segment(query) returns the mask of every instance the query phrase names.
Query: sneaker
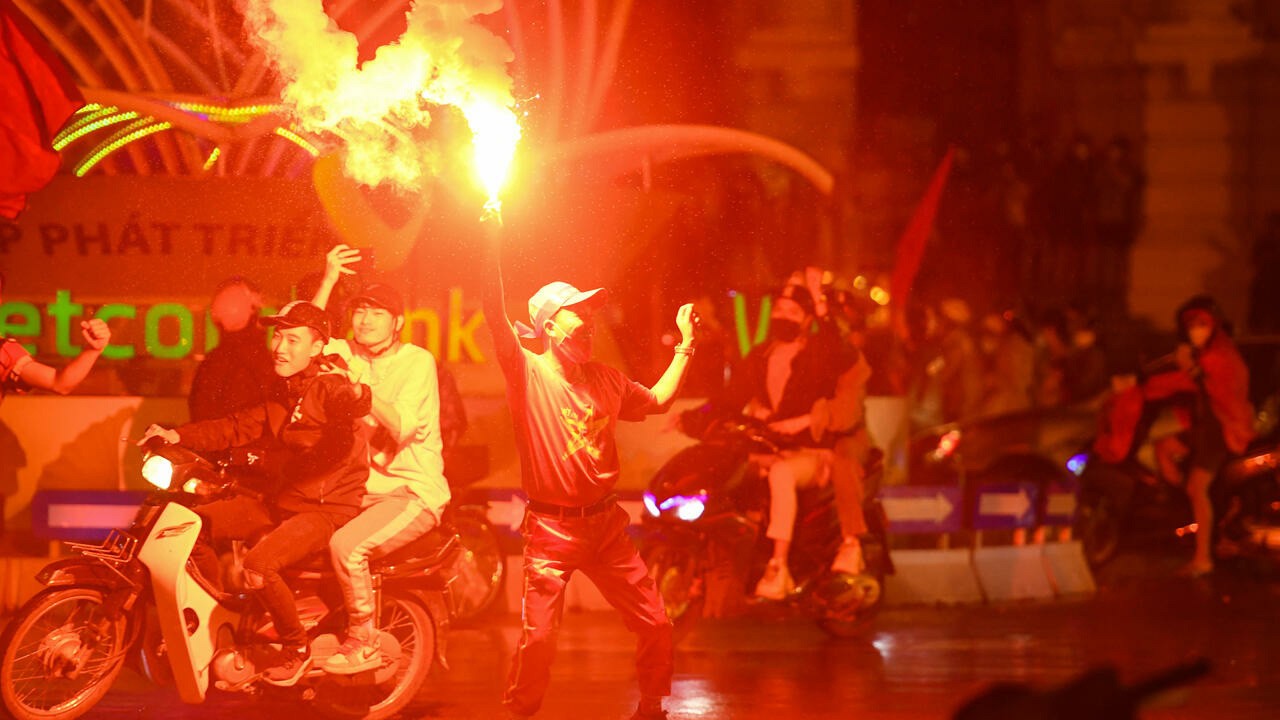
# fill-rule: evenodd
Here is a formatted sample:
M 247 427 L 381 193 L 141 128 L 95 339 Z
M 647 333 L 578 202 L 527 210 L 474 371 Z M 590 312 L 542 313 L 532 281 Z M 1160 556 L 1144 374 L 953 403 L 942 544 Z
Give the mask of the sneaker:
M 660 700 L 655 704 L 650 704 L 642 701 L 635 712 L 631 717 L 631 720 L 667 720 L 668 716 L 665 710 L 662 709 Z
M 270 684 L 282 687 L 290 687 L 296 684 L 311 666 L 312 659 L 309 647 L 304 646 L 299 648 L 287 647 L 280 650 L 272 659 L 272 664 L 264 668 L 262 672 L 263 680 Z
M 341 675 L 351 675 L 381 667 L 382 658 L 378 645 L 376 633 L 371 633 L 363 628 L 352 628 L 342 644 L 335 653 L 327 659 L 323 666 L 324 672 Z
M 775 560 L 771 560 L 767 566 L 764 574 L 755 588 L 755 597 L 771 600 L 782 600 L 795 591 L 795 586 L 787 567 Z
M 1205 577 L 1214 572 L 1214 566 L 1212 562 L 1204 563 L 1192 560 L 1180 568 L 1176 573 L 1177 576 L 1183 578 L 1196 579 Z
M 861 574 L 865 569 L 861 545 L 857 540 L 847 540 L 841 544 L 837 554 L 831 565 L 831 572 L 836 573 L 843 573 L 853 575 Z

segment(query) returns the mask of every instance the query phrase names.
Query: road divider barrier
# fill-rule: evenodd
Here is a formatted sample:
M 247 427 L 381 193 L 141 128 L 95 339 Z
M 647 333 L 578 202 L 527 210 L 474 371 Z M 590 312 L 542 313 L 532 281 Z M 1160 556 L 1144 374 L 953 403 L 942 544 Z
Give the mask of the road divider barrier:
M 1002 482 L 977 484 L 966 492 L 964 488 L 944 485 L 885 486 L 878 494 L 888 522 L 890 552 L 897 573 L 886 580 L 886 596 L 889 604 L 959 604 L 1059 598 L 1089 594 L 1097 590 L 1079 543 L 1070 539 L 1070 530 L 1075 518 L 1077 488 L 1069 483 L 1055 483 L 1043 489 L 1034 482 Z

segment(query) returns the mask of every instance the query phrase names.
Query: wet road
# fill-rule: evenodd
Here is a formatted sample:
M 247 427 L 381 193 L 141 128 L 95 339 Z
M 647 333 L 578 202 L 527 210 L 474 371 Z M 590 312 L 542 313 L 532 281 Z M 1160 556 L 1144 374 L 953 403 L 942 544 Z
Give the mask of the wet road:
M 959 704 L 995 681 L 1024 681 L 1043 687 L 1062 683 L 1092 665 L 1112 663 L 1126 682 L 1202 654 L 1214 661 L 1213 673 L 1190 689 L 1143 713 L 1148 718 L 1280 718 L 1280 580 L 1224 573 L 1203 581 L 1176 580 L 1161 568 L 1125 573 L 1123 562 L 1149 564 L 1148 559 L 1124 558 L 1097 596 L 1082 601 L 959 608 L 893 608 L 882 613 L 868 636 L 860 641 L 833 641 L 804 619 L 741 618 L 706 622 L 679 646 L 674 693 L 668 705 L 672 718 L 767 720 L 798 718 L 918 719 L 949 717 Z M 567 614 L 550 694 L 540 718 L 590 720 L 628 717 L 636 701 L 630 637 L 610 613 Z M 500 718 L 498 700 L 518 627 L 515 617 L 501 616 L 482 628 L 458 628 L 450 638 L 451 671 L 436 670 L 425 698 L 405 717 L 428 718 Z M 135 677 L 125 679 L 88 718 L 277 718 L 298 710 L 225 696 L 201 707 L 182 706 L 171 693 L 154 689 Z

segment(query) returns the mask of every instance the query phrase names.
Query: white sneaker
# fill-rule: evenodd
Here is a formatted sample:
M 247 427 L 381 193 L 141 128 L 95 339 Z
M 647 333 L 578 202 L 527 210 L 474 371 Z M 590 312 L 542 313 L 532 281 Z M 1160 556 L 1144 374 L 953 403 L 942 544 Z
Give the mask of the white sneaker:
M 865 569 L 861 545 L 857 540 L 850 541 L 846 540 L 841 545 L 831 567 L 832 572 L 854 575 L 862 573 Z
M 755 597 L 771 600 L 783 600 L 795 591 L 795 585 L 789 573 L 789 568 L 775 560 L 770 560 L 765 572 L 755 588 Z
M 362 629 L 352 628 L 349 632 L 348 636 L 336 652 L 328 658 L 323 666 L 324 671 L 332 674 L 351 675 L 381 667 L 382 659 L 375 632 L 372 637 L 366 637 L 370 634 Z

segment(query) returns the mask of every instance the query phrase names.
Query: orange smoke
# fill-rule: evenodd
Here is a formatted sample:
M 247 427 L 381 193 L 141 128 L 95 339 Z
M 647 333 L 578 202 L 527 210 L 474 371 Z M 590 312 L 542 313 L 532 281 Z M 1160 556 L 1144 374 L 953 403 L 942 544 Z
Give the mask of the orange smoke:
M 514 57 L 506 41 L 476 22 L 476 17 L 501 10 L 502 0 L 418 0 L 409 6 L 406 31 L 396 42 L 379 48 L 373 58 L 358 66 L 358 38 L 337 26 L 324 12 L 321 0 L 244 0 L 244 14 L 250 39 L 262 50 L 284 81 L 281 97 L 304 129 L 338 138 L 344 149 L 344 171 L 357 182 L 373 186 L 389 183 L 402 190 L 418 189 L 425 178 L 437 175 L 438 153 L 413 133 L 430 125 L 432 111 L 439 106 L 453 106 L 462 112 L 473 134 L 477 174 L 491 201 L 495 203 L 520 135 L 507 65 Z

